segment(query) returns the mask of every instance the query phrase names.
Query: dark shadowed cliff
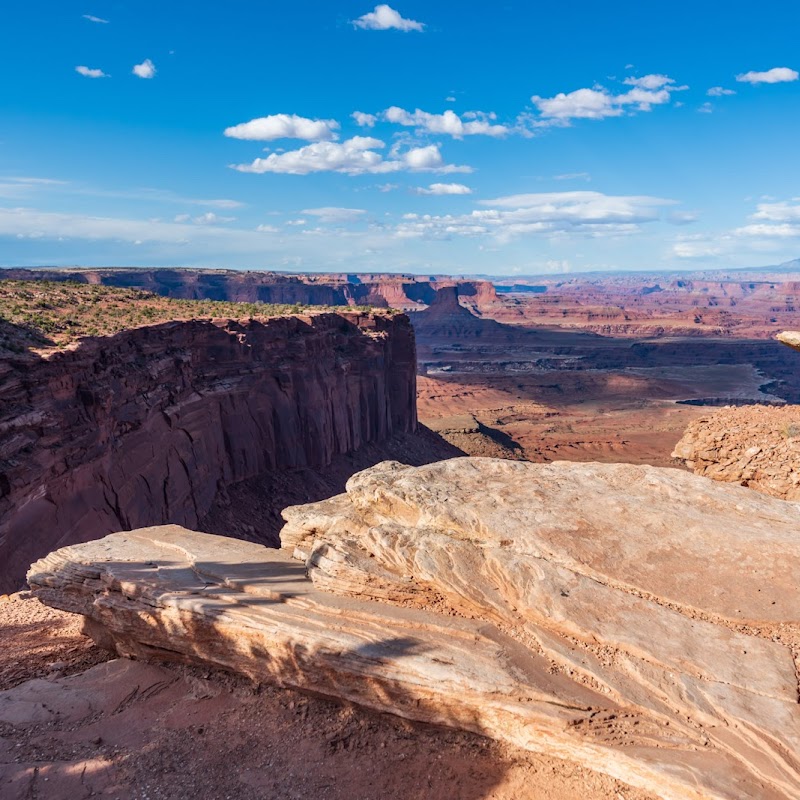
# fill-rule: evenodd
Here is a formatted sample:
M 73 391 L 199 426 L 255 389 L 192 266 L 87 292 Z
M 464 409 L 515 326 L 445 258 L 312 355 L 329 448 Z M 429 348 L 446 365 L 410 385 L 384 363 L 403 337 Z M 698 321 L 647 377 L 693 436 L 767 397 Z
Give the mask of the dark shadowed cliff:
M 213 510 L 215 499 L 233 485 L 267 474 L 287 474 L 288 470 L 324 468 L 336 458 L 416 430 L 414 336 L 406 316 L 347 313 L 241 321 L 213 320 L 168 323 L 126 331 L 111 337 L 84 340 L 76 349 L 41 357 L 28 352 L 0 363 L 0 592 L 18 589 L 29 563 L 54 548 L 99 537 L 109 532 L 172 521 L 194 527 Z

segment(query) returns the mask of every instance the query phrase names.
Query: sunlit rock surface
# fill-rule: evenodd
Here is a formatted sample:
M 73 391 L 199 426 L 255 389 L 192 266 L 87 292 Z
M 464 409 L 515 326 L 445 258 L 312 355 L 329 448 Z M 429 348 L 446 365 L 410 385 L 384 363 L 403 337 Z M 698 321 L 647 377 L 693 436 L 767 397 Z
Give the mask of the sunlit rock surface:
M 798 501 L 800 497 L 800 405 L 772 406 L 749 405 L 740 407 L 724 407 L 710 415 L 692 421 L 673 450 L 672 457 L 682 461 L 697 474 L 719 481 L 739 484 L 775 497 Z
M 783 343 L 795 349 L 800 350 L 800 331 L 785 331 L 777 334 L 776 338 Z
M 34 564 L 28 578 L 38 596 L 48 604 L 87 615 L 91 632 L 122 654 L 210 663 L 264 680 L 335 696 L 407 717 L 463 728 L 581 763 L 668 798 L 792 798 L 800 795 L 800 710 L 795 656 L 800 632 L 800 506 L 674 470 L 638 466 L 558 463 L 546 465 L 488 459 L 456 459 L 414 469 L 389 461 L 352 477 L 346 494 L 324 502 L 287 509 L 282 552 L 171 526 L 145 529 L 63 549 Z

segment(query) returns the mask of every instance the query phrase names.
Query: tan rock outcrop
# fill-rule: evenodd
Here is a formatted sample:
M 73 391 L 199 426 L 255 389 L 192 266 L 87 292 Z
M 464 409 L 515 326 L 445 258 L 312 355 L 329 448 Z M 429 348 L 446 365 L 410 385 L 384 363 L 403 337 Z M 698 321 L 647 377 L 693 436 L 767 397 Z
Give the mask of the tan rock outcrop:
M 693 421 L 675 447 L 672 456 L 682 461 L 697 474 L 719 481 L 740 484 L 774 497 L 791 500 L 800 500 L 800 405 L 789 405 L 780 407 L 752 405 L 739 407 L 725 407 L 708 416 Z
M 800 793 L 800 711 L 795 657 L 800 635 L 800 506 L 674 470 L 618 465 L 556 463 L 546 465 L 488 459 L 456 459 L 415 469 L 388 461 L 351 478 L 346 494 L 315 504 L 287 509 L 282 552 L 169 526 L 120 534 L 55 552 L 32 566 L 28 581 L 45 603 L 86 615 L 93 634 L 125 654 L 211 663 L 257 678 L 342 698 L 407 717 L 463 728 L 588 765 L 667 798 L 796 798 Z
M 785 331 L 777 334 L 776 338 L 783 343 L 796 350 L 800 350 L 800 332 L 796 331 Z

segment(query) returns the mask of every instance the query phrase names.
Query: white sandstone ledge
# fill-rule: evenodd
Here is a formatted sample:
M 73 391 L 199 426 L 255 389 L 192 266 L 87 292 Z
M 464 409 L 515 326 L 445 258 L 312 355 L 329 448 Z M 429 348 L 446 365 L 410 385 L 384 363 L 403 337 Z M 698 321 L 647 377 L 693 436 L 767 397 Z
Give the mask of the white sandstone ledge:
M 415 469 L 389 461 L 353 476 L 344 496 L 284 511 L 283 551 L 170 526 L 144 529 L 58 550 L 33 565 L 28 577 L 33 590 L 45 603 L 87 616 L 87 631 L 122 655 L 213 664 L 254 678 L 346 700 L 413 719 L 461 728 L 580 763 L 667 798 L 797 798 L 800 794 L 800 710 L 795 656 L 800 638 L 800 506 L 674 470 L 640 466 L 560 463 L 545 465 L 489 459 L 455 459 Z

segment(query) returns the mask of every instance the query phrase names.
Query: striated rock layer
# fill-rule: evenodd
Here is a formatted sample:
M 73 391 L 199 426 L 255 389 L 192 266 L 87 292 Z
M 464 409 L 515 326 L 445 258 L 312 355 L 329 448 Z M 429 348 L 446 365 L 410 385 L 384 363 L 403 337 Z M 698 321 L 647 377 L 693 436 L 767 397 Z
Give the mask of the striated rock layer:
M 416 469 L 388 461 L 351 478 L 345 494 L 324 502 L 287 509 L 282 552 L 172 527 L 141 530 L 59 550 L 32 566 L 28 577 L 35 594 L 49 605 L 84 614 L 93 635 L 122 654 L 215 664 L 260 679 L 346 699 L 407 717 L 467 729 L 584 764 L 666 798 L 796 798 L 800 793 L 800 711 L 795 657 L 800 639 L 800 506 L 674 470 L 640 466 L 558 463 L 545 465 L 489 459 L 455 459 Z
M 456 286 L 465 303 L 474 307 L 487 307 L 496 304 L 498 298 L 490 281 L 475 280 L 471 281 L 409 274 L 345 274 L 339 273 L 304 275 L 293 275 L 264 271 L 250 271 L 215 269 L 122 268 L 75 269 L 0 269 L 0 279 L 65 281 L 144 289 L 163 296 L 187 299 L 201 299 L 288 304 L 350 306 L 363 304 L 383 308 L 390 307 L 408 310 L 423 308 L 434 300 L 438 286 Z
M 0 362 L 0 593 L 18 588 L 31 561 L 57 547 L 96 538 L 109 532 L 168 522 L 197 526 L 222 488 L 270 471 L 327 465 L 335 456 L 416 428 L 415 389 L 415 348 L 412 330 L 406 316 L 352 313 L 245 320 L 197 320 L 139 328 L 111 337 L 85 340 L 75 349 L 43 358 L 29 354 Z

